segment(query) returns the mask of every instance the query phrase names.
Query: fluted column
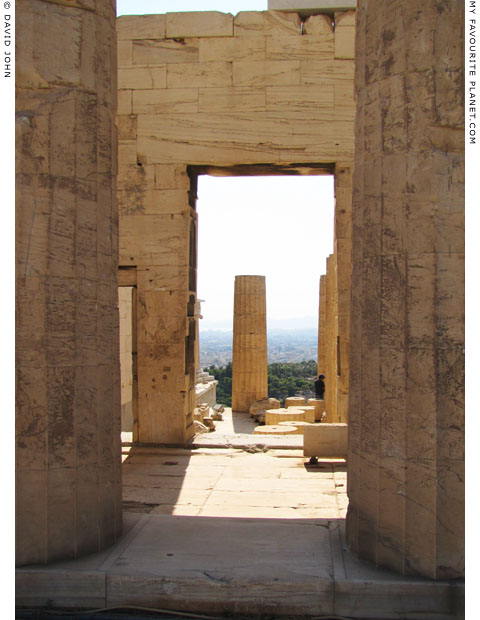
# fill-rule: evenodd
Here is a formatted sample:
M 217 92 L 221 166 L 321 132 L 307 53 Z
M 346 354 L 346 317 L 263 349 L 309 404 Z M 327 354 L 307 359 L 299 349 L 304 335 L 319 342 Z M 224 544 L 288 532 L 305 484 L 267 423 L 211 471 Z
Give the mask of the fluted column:
M 327 414 L 326 421 L 332 423 L 337 421 L 336 416 L 336 405 L 337 401 L 336 390 L 337 389 L 336 382 L 337 378 L 336 373 L 336 319 L 335 296 L 335 270 L 334 255 L 332 254 L 327 257 L 327 270 L 325 284 L 326 291 L 325 312 L 325 366 L 324 371 L 325 377 L 325 406 Z
M 116 199 L 116 65 L 115 4 L 114 0 L 76 1 L 17 0 L 16 7 L 16 140 L 16 349 L 17 353 L 16 448 L 16 499 L 17 565 L 44 563 L 99 551 L 114 542 L 121 532 L 121 472 L 119 347 L 117 298 L 118 222 Z
M 318 327 L 318 342 L 317 365 L 317 374 L 325 374 L 325 362 L 326 332 L 326 326 L 325 322 L 326 314 L 326 275 L 321 275 L 319 283 L 319 304 Z
M 232 405 L 233 411 L 248 412 L 250 406 L 254 401 L 268 398 L 267 359 L 266 313 L 266 293 L 264 276 L 235 276 L 234 303 L 233 342 Z
M 463 212 L 464 190 L 463 72 L 464 6 L 461 2 L 359 0 L 357 15 L 356 70 L 356 154 L 354 178 L 351 373 L 350 377 L 347 538 L 350 548 L 361 557 L 404 574 L 418 574 L 436 579 L 461 577 L 464 572 L 464 382 L 463 283 L 464 235 Z

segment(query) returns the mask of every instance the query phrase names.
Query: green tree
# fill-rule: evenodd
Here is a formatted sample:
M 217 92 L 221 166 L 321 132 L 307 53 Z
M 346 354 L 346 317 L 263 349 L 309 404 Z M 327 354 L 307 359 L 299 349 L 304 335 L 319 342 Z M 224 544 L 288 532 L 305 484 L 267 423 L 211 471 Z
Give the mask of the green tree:
M 282 401 L 289 396 L 293 396 L 300 391 L 314 391 L 314 382 L 317 376 L 317 363 L 313 360 L 308 361 L 285 363 L 273 363 L 268 365 L 268 396 Z M 225 367 L 212 365 L 205 370 L 210 374 L 213 375 L 218 382 L 217 387 L 217 402 L 225 405 L 231 407 L 232 391 L 232 364 L 230 361 Z

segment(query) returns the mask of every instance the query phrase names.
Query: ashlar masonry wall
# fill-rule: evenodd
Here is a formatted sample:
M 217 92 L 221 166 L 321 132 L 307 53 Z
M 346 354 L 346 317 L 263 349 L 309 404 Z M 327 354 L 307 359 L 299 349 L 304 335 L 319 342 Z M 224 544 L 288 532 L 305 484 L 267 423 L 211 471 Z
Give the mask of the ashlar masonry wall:
M 229 14 L 210 12 L 118 17 L 119 156 L 120 266 L 136 266 L 138 305 L 138 441 L 147 442 L 184 443 L 192 433 L 192 411 L 194 403 L 194 305 L 196 297 L 196 173 L 203 172 L 234 174 L 234 167 L 247 167 L 252 175 L 266 165 L 270 170 L 303 173 L 334 172 L 336 181 L 335 248 L 334 260 L 338 285 L 338 331 L 348 359 L 349 323 L 351 177 L 353 154 L 353 69 L 354 12 L 335 15 L 335 32 L 330 16 L 314 15 L 303 23 L 297 14 L 269 11 L 239 13 L 235 18 Z M 348 388 L 348 367 L 338 382 L 343 394 Z M 340 405 L 346 411 L 346 402 L 340 398 Z

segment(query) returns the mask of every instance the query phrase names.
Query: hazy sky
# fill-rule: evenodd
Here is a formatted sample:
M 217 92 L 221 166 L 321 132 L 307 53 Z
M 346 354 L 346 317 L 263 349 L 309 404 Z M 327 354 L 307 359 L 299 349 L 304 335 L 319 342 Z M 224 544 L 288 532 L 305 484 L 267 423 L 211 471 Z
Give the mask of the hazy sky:
M 235 14 L 241 11 L 252 10 L 267 10 L 268 0 L 160 0 L 117 0 L 117 15 L 134 14 L 144 14 L 173 12 L 213 10 Z
M 201 329 L 231 325 L 233 312 L 234 275 L 266 275 L 267 301 L 267 316 L 271 319 L 285 319 L 309 317 L 308 325 L 316 327 L 319 298 L 319 276 L 325 272 L 326 258 L 333 250 L 333 176 L 239 177 L 232 178 L 200 176 L 197 207 L 199 219 L 198 280 L 197 290 L 199 298 L 203 299 Z

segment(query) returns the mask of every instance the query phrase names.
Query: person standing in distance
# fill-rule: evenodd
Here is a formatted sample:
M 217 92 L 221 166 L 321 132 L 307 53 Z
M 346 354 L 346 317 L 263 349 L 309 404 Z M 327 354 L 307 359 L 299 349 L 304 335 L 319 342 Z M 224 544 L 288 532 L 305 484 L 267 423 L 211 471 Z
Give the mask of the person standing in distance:
M 314 383 L 315 387 L 315 394 L 317 399 L 324 399 L 325 385 L 324 381 L 325 377 L 323 374 L 320 374 L 318 378 Z

